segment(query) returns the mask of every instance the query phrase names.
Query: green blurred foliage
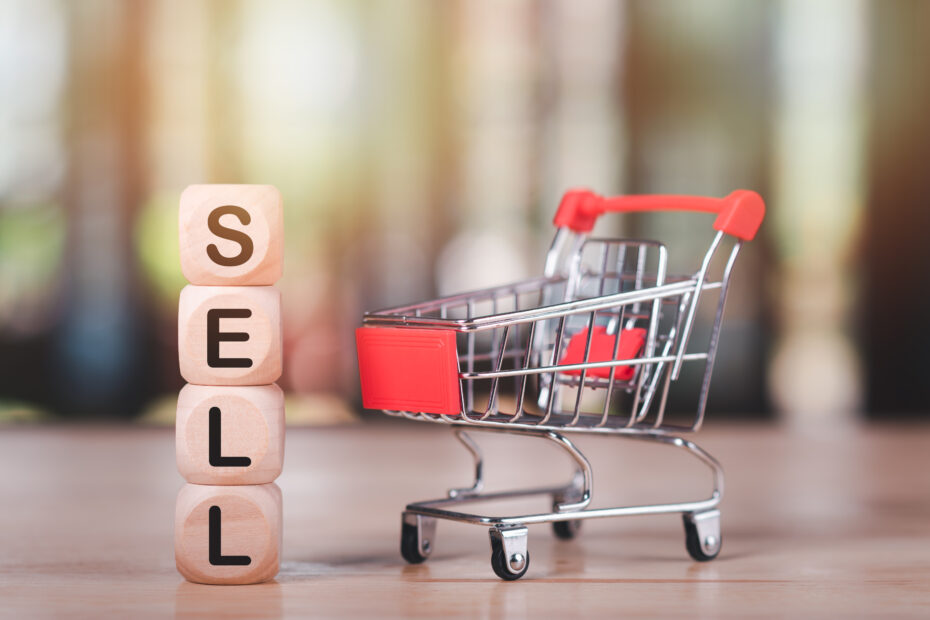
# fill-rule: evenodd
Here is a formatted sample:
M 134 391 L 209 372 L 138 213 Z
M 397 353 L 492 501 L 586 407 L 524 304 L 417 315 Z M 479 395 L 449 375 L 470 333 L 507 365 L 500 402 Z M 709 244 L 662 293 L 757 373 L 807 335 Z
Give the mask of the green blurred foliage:
M 37 321 L 50 310 L 49 302 L 56 289 L 54 285 L 60 275 L 66 235 L 65 217 L 60 207 L 54 204 L 41 204 L 33 206 L 4 208 L 0 205 L 0 281 L 3 285 L 0 289 L 0 326 L 23 329 Z
M 174 313 L 180 289 L 187 284 L 180 267 L 177 210 L 178 195 L 163 193 L 154 195 L 140 210 L 135 229 L 135 246 L 144 275 L 155 292 L 155 297 L 169 315 Z

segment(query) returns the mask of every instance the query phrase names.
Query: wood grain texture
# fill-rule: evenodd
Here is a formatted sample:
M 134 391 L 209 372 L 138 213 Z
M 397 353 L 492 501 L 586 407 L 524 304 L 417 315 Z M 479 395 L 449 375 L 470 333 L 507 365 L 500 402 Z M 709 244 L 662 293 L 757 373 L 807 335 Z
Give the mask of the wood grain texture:
M 284 392 L 275 384 L 264 386 L 201 386 L 188 384 L 179 392 L 176 421 L 176 451 L 178 472 L 190 483 L 212 485 L 250 485 L 271 483 L 280 475 L 283 466 L 285 438 Z M 219 446 L 213 446 L 211 455 L 211 431 L 220 437 Z M 243 463 L 242 458 L 249 459 L 246 466 L 227 463 L 231 458 Z
M 283 267 L 283 207 L 281 194 L 275 187 L 267 185 L 192 185 L 185 189 L 180 198 L 179 223 L 181 267 L 185 277 L 191 284 L 224 286 L 245 285 L 272 285 L 281 278 Z
M 179 303 L 178 336 L 179 365 L 182 377 L 189 383 L 201 385 L 268 385 L 278 380 L 282 372 L 282 336 L 280 291 L 271 286 L 229 287 L 188 285 L 181 291 Z M 211 340 L 216 340 L 215 347 L 211 356 Z
M 545 525 L 530 527 L 531 566 L 524 580 L 504 584 L 491 573 L 488 537 L 485 528 L 440 522 L 433 557 L 420 566 L 405 566 L 398 551 L 401 510 L 406 502 L 442 496 L 447 488 L 469 483 L 470 460 L 445 428 L 388 419 L 375 425 L 339 428 L 289 429 L 286 465 L 278 483 L 285 494 L 283 555 L 280 573 L 272 582 L 237 588 L 186 583 L 175 569 L 172 550 L 174 501 L 183 480 L 171 471 L 175 448 L 171 430 L 110 428 L 0 428 L 0 499 L 0 618 L 130 618 L 429 617 L 614 617 L 783 618 L 926 617 L 930 608 L 930 427 L 852 429 L 805 437 L 763 426 L 726 427 L 713 420 L 693 438 L 722 461 L 728 477 L 722 508 L 723 546 L 719 559 L 697 564 L 687 557 L 680 518 L 674 515 L 586 521 L 576 541 L 557 541 Z M 619 440 L 578 438 L 595 467 L 595 504 L 697 498 L 707 493 L 706 473 L 672 449 Z M 559 452 L 526 438 L 477 436 L 487 454 L 488 488 L 561 481 L 571 466 Z
M 282 495 L 278 486 L 272 483 L 260 485 L 218 486 L 186 484 L 178 494 L 176 505 L 175 530 L 175 560 L 178 571 L 188 580 L 195 583 L 220 585 L 229 584 L 255 584 L 270 580 L 277 574 L 280 563 L 282 532 Z M 235 557 L 243 559 L 243 563 L 233 565 L 220 563 Z M 219 539 L 215 542 L 210 539 L 215 536 Z

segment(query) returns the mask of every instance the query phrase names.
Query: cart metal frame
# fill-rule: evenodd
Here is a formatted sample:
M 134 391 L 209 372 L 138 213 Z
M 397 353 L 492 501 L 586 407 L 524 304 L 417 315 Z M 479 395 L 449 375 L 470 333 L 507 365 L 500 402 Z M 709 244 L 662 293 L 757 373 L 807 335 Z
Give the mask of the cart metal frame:
M 573 538 L 584 519 L 675 513 L 682 514 L 688 552 L 697 561 L 716 558 L 721 546 L 719 505 L 724 493 L 724 473 L 718 461 L 682 434 L 699 430 L 703 423 L 731 273 L 743 241 L 752 240 L 765 212 L 759 195 L 741 190 L 723 199 L 670 196 L 639 196 L 604 199 L 587 192 L 571 192 L 564 198 L 555 219 L 558 229 L 547 256 L 542 278 L 365 314 L 364 326 L 446 330 L 456 333 L 461 406 L 459 415 L 385 409 L 388 415 L 448 425 L 474 459 L 474 479 L 471 487 L 450 489 L 445 498 L 409 503 L 402 515 L 401 553 L 411 563 L 423 562 L 434 550 L 437 519 L 489 526 L 493 571 L 504 580 L 520 579 L 529 568 L 528 524 L 551 523 L 559 538 Z M 624 437 L 682 449 L 709 468 L 713 479 L 711 496 L 697 501 L 592 508 L 594 468 L 568 435 L 574 434 Z M 717 212 L 716 233 L 694 275 L 668 278 L 666 246 L 652 241 L 590 238 L 589 233 L 597 216 L 610 211 L 650 211 L 669 209 Z M 470 431 L 496 432 L 548 440 L 566 452 L 575 462 L 575 473 L 566 485 L 485 493 L 483 457 Z M 696 410 L 690 424 L 670 424 L 665 415 L 670 385 L 678 379 L 684 364 L 704 362 Z M 552 511 L 501 516 L 461 510 L 467 503 L 549 496 Z M 715 291 L 716 303 L 706 345 L 694 352 L 692 336 L 701 301 Z M 637 326 L 645 330 L 645 342 L 635 356 L 617 359 L 624 332 Z M 610 359 L 592 359 L 592 341 L 599 325 L 614 344 Z M 710 277 L 714 259 L 727 237 L 734 241 L 718 279 Z M 566 339 L 585 340 L 582 360 L 566 359 Z M 513 379 L 515 402 L 510 408 L 501 397 L 503 382 Z M 600 258 L 593 268 L 583 260 L 593 248 Z

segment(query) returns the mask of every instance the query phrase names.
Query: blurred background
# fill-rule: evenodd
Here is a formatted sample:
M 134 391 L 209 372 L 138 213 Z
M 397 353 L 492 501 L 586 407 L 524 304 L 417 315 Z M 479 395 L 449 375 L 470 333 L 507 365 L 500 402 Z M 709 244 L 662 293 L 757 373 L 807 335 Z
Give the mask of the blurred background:
M 274 183 L 284 195 L 287 230 L 284 280 L 286 375 L 292 423 L 352 420 L 361 413 L 353 334 L 364 310 L 539 274 L 559 196 L 568 187 L 587 186 L 601 193 L 684 193 L 722 196 L 737 188 L 757 189 L 768 202 L 768 220 L 737 266 L 710 402 L 711 416 L 777 419 L 799 427 L 927 414 L 930 336 L 921 330 L 930 314 L 930 115 L 930 3 L 913 0 L 624 1 L 606 0 L 306 0 L 0 0 L 0 420 L 134 419 L 171 421 L 179 379 L 176 346 L 177 296 L 184 283 L 178 261 L 176 205 L 185 185 L 206 182 Z M 694 269 L 711 236 L 710 219 L 664 215 L 604 222 L 611 234 L 657 238 L 669 244 L 675 270 Z

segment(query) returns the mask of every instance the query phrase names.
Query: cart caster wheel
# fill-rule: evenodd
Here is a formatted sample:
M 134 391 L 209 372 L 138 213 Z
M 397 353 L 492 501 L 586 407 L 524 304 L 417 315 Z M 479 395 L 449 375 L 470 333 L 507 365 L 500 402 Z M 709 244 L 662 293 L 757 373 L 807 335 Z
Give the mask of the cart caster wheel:
M 558 539 L 565 540 L 572 540 L 577 536 L 582 524 L 582 520 L 570 520 L 566 521 L 557 521 L 552 523 L 553 532 Z
M 530 558 L 527 548 L 527 527 L 517 527 L 508 529 L 491 528 L 490 535 L 492 552 L 491 557 L 492 568 L 496 575 L 503 580 L 512 581 L 519 579 L 524 576 L 528 569 Z
M 527 551 L 526 555 L 518 554 L 514 554 L 509 564 L 505 559 L 505 553 L 501 545 L 492 549 L 491 565 L 496 575 L 503 580 L 511 581 L 519 579 L 526 573 L 529 565 L 529 555 Z M 512 572 L 517 566 L 521 567 L 518 572 Z
M 693 514 L 684 514 L 683 519 L 687 549 L 690 555 L 694 560 L 703 562 L 713 560 L 719 553 L 721 546 L 720 521 L 720 514 L 718 510 L 713 510 L 708 512 Z
M 424 562 L 428 556 L 421 554 L 419 548 L 417 530 L 416 526 L 412 526 L 405 523 L 402 526 L 400 551 L 403 557 L 409 564 L 418 564 Z
M 409 515 L 405 513 L 403 517 L 400 548 L 401 554 L 406 561 L 411 564 L 418 564 L 424 562 L 429 556 L 432 550 L 436 524 L 434 519 L 413 515 Z

